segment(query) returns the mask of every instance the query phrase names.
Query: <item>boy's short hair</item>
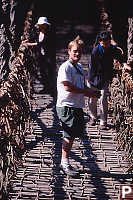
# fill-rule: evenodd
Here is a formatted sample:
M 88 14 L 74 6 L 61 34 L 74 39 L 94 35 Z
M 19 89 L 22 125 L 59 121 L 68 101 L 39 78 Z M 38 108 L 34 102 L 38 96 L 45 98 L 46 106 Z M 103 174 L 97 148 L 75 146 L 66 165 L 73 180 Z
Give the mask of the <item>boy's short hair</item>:
M 80 36 L 77 36 L 73 41 L 69 42 L 68 47 L 69 50 L 70 48 L 71 50 L 72 46 L 76 45 L 82 48 L 83 48 L 84 44 L 84 43 L 80 38 Z

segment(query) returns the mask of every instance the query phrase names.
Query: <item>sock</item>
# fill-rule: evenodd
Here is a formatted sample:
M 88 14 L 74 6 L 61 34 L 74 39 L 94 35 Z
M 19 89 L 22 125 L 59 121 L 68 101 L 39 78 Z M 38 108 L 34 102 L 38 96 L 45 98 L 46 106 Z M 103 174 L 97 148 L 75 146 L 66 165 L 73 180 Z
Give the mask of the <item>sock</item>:
M 64 158 L 62 157 L 61 161 L 61 165 L 65 167 L 68 166 L 69 166 L 69 159 L 68 158 Z

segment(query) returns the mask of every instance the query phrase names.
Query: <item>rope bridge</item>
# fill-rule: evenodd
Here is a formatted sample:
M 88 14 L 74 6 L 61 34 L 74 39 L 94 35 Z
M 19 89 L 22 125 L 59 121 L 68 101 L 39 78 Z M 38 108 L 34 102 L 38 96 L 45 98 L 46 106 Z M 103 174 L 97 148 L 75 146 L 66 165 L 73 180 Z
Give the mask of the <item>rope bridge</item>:
M 25 149 L 25 137 L 27 133 L 32 131 L 32 127 L 30 126 L 31 120 L 30 114 L 31 108 L 30 104 L 31 88 L 31 69 L 30 67 L 33 63 L 32 49 L 27 48 L 22 42 L 19 48 L 17 55 L 13 58 L 12 63 L 12 69 L 8 77 L 7 81 L 5 81 L 1 84 L 0 93 L 0 118 L 1 120 L 0 129 L 0 180 L 1 188 L 0 199 L 2 199 L 3 194 L 8 193 L 8 190 L 10 190 L 10 179 L 13 175 L 18 167 L 22 163 L 21 157 Z M 124 150 L 126 155 L 123 159 L 127 159 L 131 162 L 127 172 L 132 172 L 133 166 L 133 117 L 132 119 L 133 111 L 133 81 L 132 72 L 123 71 L 120 65 L 115 63 L 115 67 L 118 73 L 114 78 L 112 83 L 110 86 L 109 109 L 109 113 L 113 116 L 113 122 L 116 128 L 117 133 L 115 139 L 118 143 L 118 150 L 120 149 Z

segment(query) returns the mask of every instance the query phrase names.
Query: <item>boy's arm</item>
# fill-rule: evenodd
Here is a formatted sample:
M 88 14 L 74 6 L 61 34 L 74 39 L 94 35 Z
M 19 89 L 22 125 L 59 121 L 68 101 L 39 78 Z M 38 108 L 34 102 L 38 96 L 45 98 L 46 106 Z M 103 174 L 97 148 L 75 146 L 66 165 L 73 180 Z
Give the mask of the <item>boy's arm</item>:
M 89 88 L 85 89 L 79 88 L 73 85 L 71 82 L 67 81 L 63 81 L 63 85 L 64 85 L 66 91 L 68 91 L 72 93 L 83 94 L 88 97 L 95 97 L 100 98 L 101 94 L 100 91 L 95 91 Z

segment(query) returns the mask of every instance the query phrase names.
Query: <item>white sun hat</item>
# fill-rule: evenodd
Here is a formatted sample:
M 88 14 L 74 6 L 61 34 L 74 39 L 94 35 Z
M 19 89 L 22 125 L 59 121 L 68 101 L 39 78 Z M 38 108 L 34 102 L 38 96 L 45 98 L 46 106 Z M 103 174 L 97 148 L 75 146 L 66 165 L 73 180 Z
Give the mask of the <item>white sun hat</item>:
M 48 21 L 47 17 L 39 17 L 37 24 L 39 25 L 46 24 L 51 25 Z

